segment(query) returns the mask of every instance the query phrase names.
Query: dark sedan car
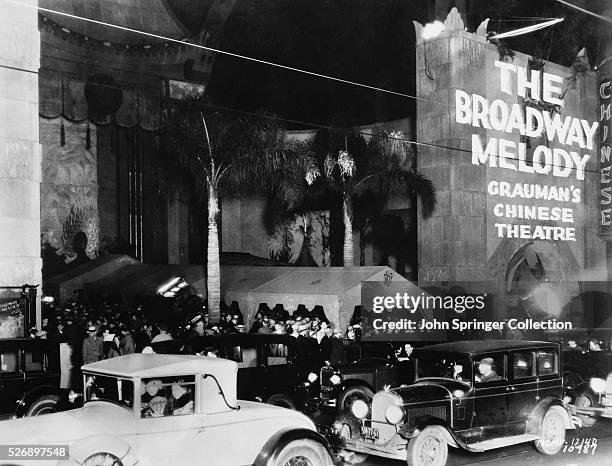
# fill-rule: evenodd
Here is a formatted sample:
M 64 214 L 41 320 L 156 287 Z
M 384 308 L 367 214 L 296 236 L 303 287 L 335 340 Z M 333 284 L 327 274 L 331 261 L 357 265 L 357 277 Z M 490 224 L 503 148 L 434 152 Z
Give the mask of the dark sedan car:
M 334 423 L 329 439 L 348 461 L 358 461 L 369 454 L 403 460 L 412 466 L 445 465 L 449 446 L 477 452 L 525 442 L 533 442 L 536 449 L 545 454 L 555 454 L 564 446 L 566 429 L 572 429 L 579 423 L 562 400 L 563 392 L 560 346 L 556 343 L 501 340 L 454 342 L 428 346 L 415 351 L 416 382 L 391 389 L 387 388 L 375 394 L 370 404 L 357 399 L 348 412 L 341 414 Z
M 206 356 L 215 356 L 232 360 L 238 363 L 237 391 L 239 399 L 253 400 L 294 409 L 304 410 L 305 395 L 302 391 L 302 385 L 295 362 L 296 352 L 296 339 L 288 335 L 276 334 L 243 334 L 239 333 L 215 336 L 205 336 L 157 343 L 152 345 L 155 353 L 180 354 L 200 354 Z
M 59 387 L 60 376 L 59 361 L 59 351 L 54 351 L 46 340 L 16 338 L 14 339 L 0 339 L 0 418 L 30 416 L 45 414 L 57 410 L 62 399 Z
M 590 338 L 570 340 L 563 350 L 563 369 L 564 383 L 567 389 L 566 395 L 570 397 L 575 411 L 582 421 L 583 427 L 590 427 L 595 424 L 598 416 L 612 418 L 612 351 L 607 344 L 591 335 Z
M 308 384 L 309 397 L 307 404 L 312 408 L 331 408 L 341 411 L 350 407 L 355 400 L 370 401 L 375 392 L 387 385 L 394 385 L 411 382 L 414 377 L 414 367 L 411 358 L 401 360 L 396 357 L 396 349 L 388 342 L 361 342 L 360 347 L 360 358 L 355 361 L 333 365 L 328 362 L 321 367 L 318 373 L 314 372 L 310 374 Z

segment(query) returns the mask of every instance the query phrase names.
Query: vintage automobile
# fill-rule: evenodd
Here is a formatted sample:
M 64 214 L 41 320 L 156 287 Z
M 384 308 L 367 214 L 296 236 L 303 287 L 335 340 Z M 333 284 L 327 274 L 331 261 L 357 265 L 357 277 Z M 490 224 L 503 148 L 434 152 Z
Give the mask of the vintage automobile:
M 237 386 L 237 395 L 241 399 L 263 402 L 292 409 L 304 410 L 305 394 L 301 386 L 301 382 L 295 362 L 296 352 L 296 339 L 288 335 L 266 334 L 243 334 L 239 333 L 214 336 L 207 336 L 157 343 L 151 346 L 156 353 L 175 354 L 190 354 L 213 355 L 235 361 L 238 367 Z
M 564 445 L 566 429 L 573 429 L 580 420 L 572 416 L 562 398 L 563 387 L 560 369 L 560 346 L 554 343 L 501 340 L 455 342 L 433 345 L 414 351 L 417 381 L 413 384 L 384 389 L 376 393 L 371 403 L 356 400 L 350 410 L 338 416 L 328 437 L 334 447 L 340 448 L 345 461 L 356 463 L 363 460 L 369 454 L 407 461 L 410 466 L 432 465 L 441 466 L 447 462 L 448 446 L 478 452 L 524 442 L 533 442 L 538 451 L 545 454 L 556 454 Z
M 600 340 L 592 333 L 587 336 L 573 335 L 565 335 L 565 343 L 563 347 L 563 370 L 564 384 L 566 388 L 566 395 L 571 398 L 572 409 L 580 418 L 584 427 L 592 427 L 596 422 L 598 417 L 612 418 L 612 351 L 605 341 Z
M 84 388 L 84 404 L 81 408 L 34 418 L 17 419 L 0 422 L 0 433 L 4 442 L 10 444 L 42 444 L 48 446 L 68 445 L 69 457 L 62 464 L 93 466 L 111 464 L 118 466 L 177 464 L 184 465 L 229 465 L 246 464 L 280 466 L 304 465 L 317 466 L 333 465 L 327 441 L 315 431 L 313 423 L 301 413 L 283 408 L 245 401 L 238 401 L 236 397 L 236 363 L 225 359 L 183 355 L 131 354 L 83 366 Z
M 354 401 L 358 399 L 369 402 L 376 391 L 381 389 L 386 385 L 406 383 L 413 381 L 413 365 L 411 361 L 401 361 L 396 358 L 394 347 L 386 342 L 361 342 L 361 356 L 359 360 L 349 363 L 333 365 L 327 360 L 317 373 L 309 373 L 308 380 L 303 384 L 307 386 L 309 397 L 306 404 L 311 409 L 331 409 L 341 411 L 351 406 Z
M 20 338 L 0 339 L 0 418 L 31 416 L 49 413 L 55 411 L 65 398 L 59 388 L 60 375 L 59 360 L 59 352 L 50 351 L 49 341 L 43 340 Z

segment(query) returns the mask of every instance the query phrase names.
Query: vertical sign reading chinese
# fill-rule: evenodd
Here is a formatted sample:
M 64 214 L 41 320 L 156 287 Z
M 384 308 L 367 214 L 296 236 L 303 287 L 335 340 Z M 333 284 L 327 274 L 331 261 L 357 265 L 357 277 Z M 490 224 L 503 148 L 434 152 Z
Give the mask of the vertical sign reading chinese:
M 600 234 L 605 235 L 612 235 L 612 181 L 611 170 L 612 166 L 611 155 L 612 147 L 610 137 L 611 121 L 611 103 L 612 91 L 610 74 L 606 74 L 600 81 L 599 92 L 599 98 L 600 102 L 599 111 L 599 139 L 600 143 L 599 158 L 600 180 L 600 216 L 599 220 L 600 226 Z

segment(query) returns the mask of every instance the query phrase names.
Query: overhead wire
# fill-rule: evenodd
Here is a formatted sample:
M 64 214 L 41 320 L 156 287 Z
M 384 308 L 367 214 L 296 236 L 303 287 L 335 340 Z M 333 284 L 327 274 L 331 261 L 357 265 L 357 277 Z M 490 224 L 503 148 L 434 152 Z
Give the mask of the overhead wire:
M 43 7 L 26 5 L 12 0 L 1 0 L 7 3 L 9 3 L 39 10 L 45 12 L 83 21 L 145 36 L 169 42 L 175 43 L 208 51 L 254 62 L 316 77 L 368 89 L 401 97 L 419 100 L 443 106 L 450 106 L 449 104 L 419 97 L 400 92 L 345 79 L 273 62 L 243 55 L 206 46 L 149 32 L 110 23 Z
M 575 9 L 589 15 L 610 23 L 612 23 L 612 18 L 607 17 L 591 11 L 574 4 L 571 3 L 564 0 L 554 0 L 556 1 L 571 8 Z
M 386 89 L 305 70 L 217 49 L 144 31 L 67 13 L 38 6 L 32 6 L 10 0 L 0 0 L 5 2 L 42 11 L 117 29 L 162 40 L 181 44 L 259 63 L 330 80 L 404 97 L 454 108 L 454 105 L 410 95 Z M 204 106 L 221 110 L 261 117 L 272 118 L 279 121 L 324 129 L 360 134 L 367 137 L 384 138 L 421 146 L 445 149 L 459 152 L 472 153 L 470 150 L 452 147 L 440 144 L 430 143 L 385 135 L 375 134 L 363 131 L 336 127 L 297 120 L 264 115 L 258 113 L 207 104 L 203 104 Z M 588 170 L 585 167 L 584 172 L 600 173 L 596 170 Z M 550 167 L 565 168 L 559 165 L 550 164 Z M 501 155 L 493 155 L 494 158 L 499 159 Z M 32 73 L 36 73 L 30 70 L 23 70 Z

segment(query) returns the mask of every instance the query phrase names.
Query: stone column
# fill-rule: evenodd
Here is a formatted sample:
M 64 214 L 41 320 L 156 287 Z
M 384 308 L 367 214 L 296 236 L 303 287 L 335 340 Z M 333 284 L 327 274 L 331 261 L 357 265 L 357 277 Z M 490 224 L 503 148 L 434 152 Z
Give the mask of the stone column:
M 169 197 L 167 206 L 168 208 L 168 264 L 189 264 L 189 209 L 188 205 L 175 197 Z
M 424 284 L 445 281 L 485 281 L 487 277 L 486 184 L 483 169 L 471 163 L 471 134 L 478 131 L 471 127 L 455 124 L 454 103 L 455 89 L 461 89 L 469 93 L 482 93 L 486 86 L 485 66 L 486 24 L 475 33 L 466 32 L 457 8 L 453 8 L 446 19 L 444 31 L 437 37 L 425 41 L 421 36 L 423 26 L 415 22 L 417 41 L 417 96 L 421 98 L 417 103 L 417 141 L 438 146 L 418 146 L 418 170 L 433 181 L 438 193 L 438 208 L 430 219 L 419 218 L 418 230 L 419 240 L 419 283 Z
M 40 228 L 40 177 L 41 169 L 38 115 L 38 71 L 40 64 L 40 39 L 38 29 L 37 0 L 17 0 L 23 5 L 3 4 L 0 19 L 0 115 L 0 286 L 8 286 L 28 284 L 41 285 Z M 37 306 L 37 322 L 40 323 L 40 306 Z

